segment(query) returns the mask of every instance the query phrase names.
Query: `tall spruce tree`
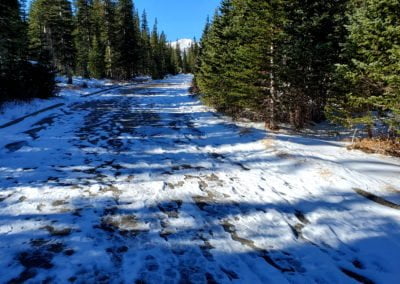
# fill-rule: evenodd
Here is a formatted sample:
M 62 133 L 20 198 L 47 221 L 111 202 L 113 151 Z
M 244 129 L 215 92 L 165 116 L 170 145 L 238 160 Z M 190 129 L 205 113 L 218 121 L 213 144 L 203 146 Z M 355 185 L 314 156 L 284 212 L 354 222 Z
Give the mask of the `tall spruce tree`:
M 15 99 L 15 95 L 10 92 L 12 88 L 8 82 L 13 81 L 18 81 L 18 74 L 15 74 L 14 66 L 19 66 L 21 61 L 24 59 L 26 50 L 25 49 L 24 25 L 20 13 L 20 7 L 17 0 L 12 0 L 8 1 L 0 2 L 0 104 L 4 101 L 12 99 Z
M 0 4 L 0 67 L 3 69 L 14 63 L 24 57 L 26 52 L 25 43 L 26 39 L 25 36 L 24 23 L 21 17 L 20 10 L 20 6 L 18 0 L 12 0 L 8 1 L 2 1 Z
M 139 48 L 140 34 L 135 23 L 134 14 L 134 8 L 132 0 L 118 0 L 116 7 L 116 23 L 115 27 L 117 31 L 116 37 L 117 47 L 117 56 L 116 61 L 117 77 L 121 79 L 128 79 L 137 73 L 137 69 L 139 58 Z
M 104 18 L 104 6 L 101 0 L 93 0 L 91 11 L 91 21 L 92 25 L 90 49 L 89 54 L 88 68 L 90 76 L 96 78 L 102 78 L 106 75 L 105 64 L 105 41 L 103 36 L 104 32 L 103 20 Z
M 283 94 L 283 110 L 291 124 L 299 128 L 303 127 L 306 120 L 321 121 L 324 117 L 324 109 L 328 97 L 332 95 L 332 86 L 336 63 L 340 62 L 340 44 L 344 39 L 344 17 L 347 0 L 340 0 L 322 1 L 318 0 L 306 1 L 287 1 L 285 8 L 285 22 L 283 28 L 284 36 L 279 51 L 283 61 L 280 66 L 281 85 L 279 89 Z
M 263 118 L 271 129 L 277 128 L 277 122 L 290 122 L 297 127 L 303 127 L 305 120 L 317 120 L 323 118 L 323 111 L 327 98 L 332 95 L 335 65 L 340 59 L 340 43 L 344 36 L 343 24 L 345 20 L 343 16 L 347 0 L 318 1 L 256 0 L 225 0 L 211 23 L 207 22 L 201 41 L 201 45 L 196 62 L 194 84 L 203 95 L 205 101 L 233 115 L 250 115 L 254 118 Z
M 118 48 L 118 33 L 116 19 L 116 3 L 111 0 L 103 0 L 104 2 L 103 26 L 103 30 L 102 39 L 104 43 L 105 51 L 105 72 L 107 77 L 112 78 L 117 78 L 118 76 L 117 64 L 120 57 L 120 51 Z
M 152 65 L 151 74 L 153 79 L 159 79 L 163 78 L 162 69 L 163 60 L 161 52 L 161 47 L 160 49 L 161 44 L 158 31 L 158 23 L 156 18 L 155 21 L 151 34 L 151 39 L 150 41 L 151 45 Z
M 182 54 L 182 50 L 178 41 L 177 42 L 177 43 L 175 47 L 175 56 L 177 60 L 178 72 L 182 72 L 183 70 L 183 65 Z
M 35 0 L 32 4 L 29 19 L 29 33 L 30 45 L 32 52 L 32 56 L 37 60 L 41 62 L 48 60 L 59 72 L 69 77 L 69 83 L 72 83 L 72 79 L 74 62 L 74 49 L 72 31 L 73 33 L 73 22 L 71 5 L 68 0 Z
M 151 73 L 152 67 L 151 51 L 150 34 L 146 11 L 143 11 L 143 12 L 141 20 L 141 58 L 140 62 L 141 72 L 144 75 L 148 75 Z
M 195 38 L 194 38 L 193 42 L 190 46 L 187 51 L 187 68 L 186 73 L 192 73 L 194 72 L 197 59 L 197 58 L 199 54 L 199 46 Z
M 183 51 L 182 60 L 182 72 L 186 74 L 189 73 L 190 73 L 190 68 L 188 58 L 188 54 L 187 50 L 185 50 Z
M 179 73 L 180 68 L 178 64 L 178 58 L 176 53 L 176 49 L 172 46 L 171 45 L 167 45 L 167 54 L 168 52 L 167 59 L 167 73 L 170 74 L 175 75 Z
M 371 0 L 361 1 L 351 0 L 347 14 L 349 21 L 347 28 L 348 34 L 343 51 L 343 55 L 347 62 L 338 66 L 338 96 L 330 101 L 327 111 L 329 118 L 336 122 L 349 126 L 363 125 L 371 138 L 374 134 L 373 129 L 376 122 L 387 126 L 388 133 L 392 136 L 400 134 L 400 44 L 400 2 L 395 0 Z
M 94 28 L 91 14 L 93 10 L 92 5 L 92 0 L 75 0 L 75 8 L 76 12 L 75 21 L 75 29 L 74 33 L 76 53 L 76 74 L 87 78 L 90 76 L 89 67 L 89 58 L 91 51 L 91 47 L 93 40 L 93 34 Z
M 232 81 L 229 80 L 229 75 L 228 66 L 232 59 L 232 44 L 236 37 L 230 32 L 232 21 L 233 6 L 231 0 L 224 0 L 221 4 L 219 10 L 214 16 L 213 23 L 209 28 L 206 35 L 203 35 L 202 42 L 202 55 L 200 59 L 198 71 L 196 74 L 196 82 L 202 94 L 205 102 L 214 106 L 218 109 L 224 111 L 234 114 L 235 105 L 230 100 L 231 97 L 229 93 Z
M 17 0 L 11 0 L 0 2 L 0 104 L 5 101 L 10 100 L 25 100 L 35 98 L 46 98 L 53 95 L 55 88 L 54 74 L 45 66 L 32 62 L 28 62 L 27 45 L 27 30 L 26 17 Z

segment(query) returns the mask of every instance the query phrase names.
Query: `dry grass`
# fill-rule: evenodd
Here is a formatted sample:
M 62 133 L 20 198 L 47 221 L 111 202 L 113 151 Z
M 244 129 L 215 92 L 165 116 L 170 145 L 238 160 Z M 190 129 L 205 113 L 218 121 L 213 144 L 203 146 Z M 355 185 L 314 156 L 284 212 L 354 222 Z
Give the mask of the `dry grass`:
M 384 189 L 388 192 L 398 194 L 400 194 L 400 189 L 397 188 L 392 185 L 386 185 Z
M 321 177 L 328 178 L 332 177 L 333 175 L 332 171 L 331 171 L 328 169 L 320 169 L 319 174 Z
M 273 138 L 266 138 L 262 140 L 262 142 L 266 148 L 270 148 L 274 146 L 275 144 L 275 139 Z
M 400 157 L 400 140 L 399 138 L 395 139 L 385 139 L 375 138 L 371 139 L 367 138 L 365 138 L 354 142 L 352 145 L 348 146 L 348 149 L 355 149 L 363 151 L 369 153 L 376 153 L 380 154 L 393 156 L 398 157 Z

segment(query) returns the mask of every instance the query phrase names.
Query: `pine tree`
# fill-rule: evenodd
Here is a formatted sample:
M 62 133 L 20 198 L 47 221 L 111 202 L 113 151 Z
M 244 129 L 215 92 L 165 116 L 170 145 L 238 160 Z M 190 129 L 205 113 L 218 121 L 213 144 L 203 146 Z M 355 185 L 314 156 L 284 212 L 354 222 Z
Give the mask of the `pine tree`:
M 9 84 L 10 81 L 18 80 L 18 76 L 14 72 L 14 66 L 19 65 L 25 56 L 23 29 L 23 22 L 20 16 L 20 7 L 17 0 L 0 2 L 0 104 L 4 101 L 11 99 L 15 99 L 15 95 L 10 92 L 11 87 Z
M 177 60 L 178 72 L 183 72 L 183 68 L 182 51 L 179 43 L 177 40 L 177 43 L 175 47 L 175 56 Z
M 151 73 L 152 68 L 151 51 L 150 34 L 147 17 L 146 11 L 143 11 L 141 23 L 141 63 L 140 61 L 141 72 L 143 75 L 147 75 Z
M 187 73 L 194 73 L 196 63 L 198 55 L 199 55 L 199 47 L 197 42 L 195 38 L 194 38 L 193 42 L 190 46 L 187 51 Z
M 54 74 L 45 66 L 38 64 L 28 62 L 27 45 L 27 27 L 25 14 L 23 9 L 21 9 L 17 0 L 12 0 L 8 1 L 4 1 L 0 3 L 0 103 L 9 100 L 25 100 L 35 98 L 46 98 L 53 95 L 55 88 Z
M 116 40 L 117 44 L 117 52 L 118 50 L 116 61 L 117 77 L 123 79 L 130 79 L 137 71 L 137 67 L 139 59 L 139 43 L 140 37 L 139 32 L 136 28 L 134 16 L 134 8 L 132 0 L 118 0 L 116 8 L 116 24 L 117 36 Z
M 162 67 L 162 56 L 160 52 L 160 44 L 158 30 L 158 23 L 156 18 L 155 21 L 151 34 L 150 44 L 151 44 L 152 65 L 151 75 L 153 79 L 160 79 L 163 77 L 161 69 Z
M 134 23 L 135 39 L 135 49 L 136 47 L 135 54 L 136 59 L 133 68 L 134 75 L 140 75 L 142 70 L 141 64 L 142 60 L 143 50 L 142 41 L 141 26 L 140 17 L 138 12 L 137 9 L 134 13 L 134 17 L 133 19 Z
M 37 60 L 42 62 L 48 59 L 53 66 L 62 74 L 67 75 L 69 79 L 69 83 L 72 83 L 72 78 L 74 62 L 73 29 L 73 22 L 71 6 L 69 1 L 65 0 L 37 0 L 32 3 L 29 20 L 29 32 L 30 44 L 32 52 L 32 56 Z
M 118 66 L 118 59 L 120 56 L 118 46 L 118 31 L 116 27 L 116 5 L 114 1 L 110 0 L 104 0 L 104 4 L 103 25 L 103 30 L 102 39 L 104 43 L 105 51 L 105 72 L 107 77 L 112 78 L 118 78 L 117 64 Z
M 103 22 L 104 16 L 104 6 L 101 0 L 93 0 L 93 3 L 91 11 L 92 35 L 90 46 L 88 66 L 89 73 L 91 77 L 98 78 L 102 78 L 106 75 L 105 64 L 105 41 L 103 36 L 104 32 Z
M 5 1 L 0 3 L 0 65 L 1 69 L 8 67 L 11 64 L 13 64 L 18 61 L 24 57 L 26 52 L 25 45 L 26 37 L 25 39 L 24 23 L 22 20 L 20 13 L 20 8 L 18 0 L 11 0 L 9 1 Z
M 75 3 L 76 16 L 75 17 L 75 29 L 74 33 L 76 53 L 76 74 L 80 75 L 84 77 L 89 77 L 89 58 L 91 51 L 91 46 L 93 42 L 93 25 L 91 13 L 92 11 L 92 0 L 76 0 Z
M 194 87 L 200 91 L 205 101 L 232 115 L 250 114 L 266 121 L 266 126 L 272 129 L 277 128 L 277 122 L 290 122 L 297 127 L 303 127 L 305 120 L 319 120 L 323 118 L 323 111 L 327 98 L 332 95 L 335 65 L 340 59 L 340 43 L 343 38 L 344 14 L 347 0 L 320 1 L 252 0 L 225 0 L 211 23 L 207 21 L 201 41 L 199 50 L 189 49 L 187 56 L 188 66 L 185 71 L 190 72 L 192 61 L 196 61 Z
M 182 72 L 186 74 L 190 72 L 190 68 L 188 58 L 187 51 L 185 50 L 183 51 L 182 62 Z
M 173 46 L 169 45 L 167 47 L 167 73 L 170 74 L 175 75 L 179 73 L 180 68 L 178 64 L 178 58 L 176 53 L 176 49 Z
M 281 43 L 279 52 L 283 61 L 280 65 L 281 86 L 280 90 L 283 94 L 283 112 L 288 115 L 287 119 L 296 127 L 301 128 L 307 120 L 319 121 L 325 118 L 323 111 L 327 99 L 332 92 L 333 75 L 335 70 L 335 65 L 340 59 L 340 43 L 343 42 L 344 32 L 343 28 L 346 5 L 347 0 L 319 1 L 321 0 L 305 1 L 296 0 L 288 2 L 285 6 L 284 14 L 286 19 L 283 27 L 284 39 Z
M 348 34 L 343 51 L 346 62 L 338 66 L 338 96 L 330 101 L 327 111 L 331 120 L 348 126 L 363 125 L 367 131 L 368 135 L 372 138 L 374 125 L 378 122 L 387 126 L 390 135 L 400 134 L 400 75 L 399 71 L 400 53 L 400 31 L 399 26 L 400 2 L 395 0 L 372 0 L 360 1 L 352 0 L 347 16 L 349 20 L 347 27 Z
M 232 43 L 236 37 L 231 33 L 233 6 L 231 0 L 224 0 L 221 4 L 219 11 L 215 15 L 213 21 L 206 34 L 203 35 L 202 42 L 202 51 L 198 71 L 196 74 L 196 83 L 202 94 L 205 102 L 214 106 L 219 110 L 228 112 L 232 114 L 234 113 L 235 104 L 231 101 L 230 91 L 232 81 L 229 80 L 229 62 L 232 58 Z

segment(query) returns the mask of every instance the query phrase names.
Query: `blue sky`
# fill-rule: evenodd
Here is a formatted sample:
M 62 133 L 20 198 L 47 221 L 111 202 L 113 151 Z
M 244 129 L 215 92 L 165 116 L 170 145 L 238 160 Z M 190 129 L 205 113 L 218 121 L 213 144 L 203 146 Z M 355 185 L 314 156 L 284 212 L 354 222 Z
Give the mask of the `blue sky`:
M 208 15 L 212 17 L 216 8 L 219 6 L 220 0 L 134 0 L 135 5 L 141 14 L 144 9 L 146 10 L 148 17 L 150 28 L 152 28 L 155 18 L 158 18 L 159 29 L 164 31 L 170 41 L 183 38 L 191 38 L 195 37 L 199 40 Z
M 168 37 L 168 39 L 172 41 L 183 38 L 191 38 L 195 37 L 199 40 L 206 21 L 207 15 L 213 16 L 215 10 L 218 6 L 221 0 L 136 0 L 135 3 L 136 7 L 141 12 L 145 8 L 149 17 L 150 27 L 152 27 L 155 17 L 157 17 L 159 25 L 159 29 L 164 31 Z

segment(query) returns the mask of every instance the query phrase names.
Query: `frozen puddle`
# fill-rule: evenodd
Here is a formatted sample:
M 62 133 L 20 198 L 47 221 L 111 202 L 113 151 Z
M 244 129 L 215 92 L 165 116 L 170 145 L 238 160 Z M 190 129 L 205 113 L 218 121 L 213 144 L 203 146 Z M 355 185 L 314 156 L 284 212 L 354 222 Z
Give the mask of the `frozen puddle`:
M 187 92 L 192 77 L 182 75 L 150 83 L 140 87 L 127 87 L 95 97 L 77 100 L 73 104 L 28 120 L 21 124 L 0 130 L 3 139 L 0 143 L 0 283 L 10 283 L 239 283 L 396 283 L 400 277 L 400 163 L 398 159 L 347 151 L 339 143 L 302 137 L 268 133 L 253 125 L 237 125 L 211 111 Z

